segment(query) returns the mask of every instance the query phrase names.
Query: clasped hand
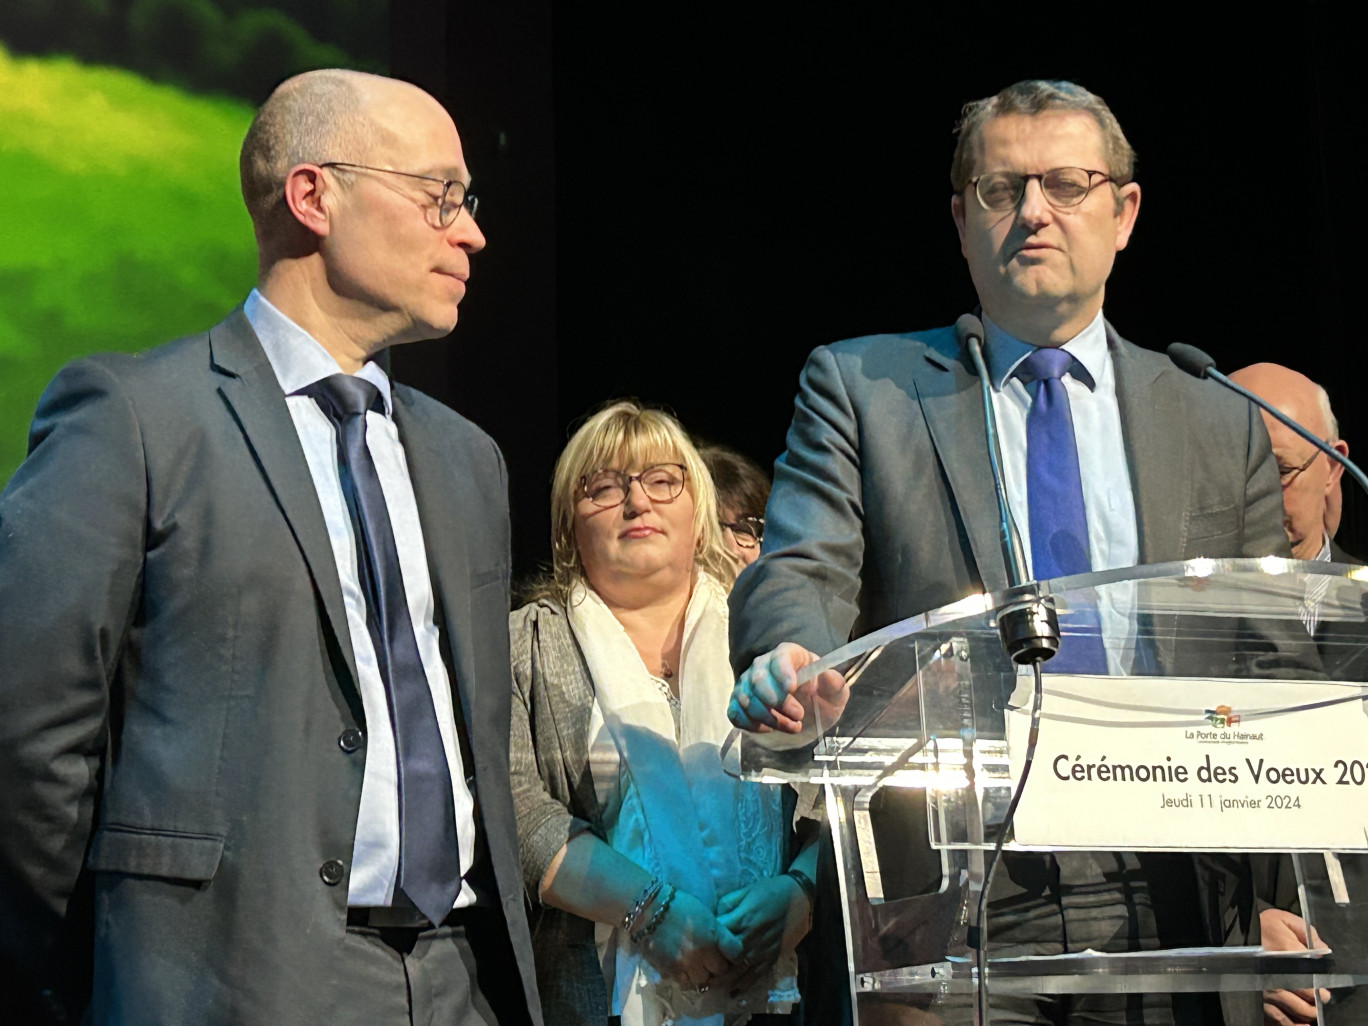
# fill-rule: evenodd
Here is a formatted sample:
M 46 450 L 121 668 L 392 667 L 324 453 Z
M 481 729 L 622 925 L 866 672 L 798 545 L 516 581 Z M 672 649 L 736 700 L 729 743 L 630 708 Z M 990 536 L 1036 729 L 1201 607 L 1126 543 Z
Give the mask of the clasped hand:
M 788 876 L 767 877 L 721 897 L 717 916 L 712 916 L 695 896 L 679 890 L 667 915 L 644 945 L 646 957 L 664 974 L 685 985 L 724 988 L 733 993 L 746 990 L 786 952 L 791 951 L 806 933 L 811 919 L 807 899 L 796 882 Z
M 796 644 L 785 642 L 756 659 L 737 681 L 728 708 L 728 717 L 735 726 L 752 732 L 783 731 L 789 733 L 799 733 L 808 714 L 815 709 L 824 723 L 834 722 L 841 715 L 850 694 L 844 676 L 835 670 L 827 670 L 799 686 L 797 680 L 799 671 L 819 659 L 817 655 Z
M 707 984 L 714 978 L 727 974 L 742 952 L 742 941 L 731 932 L 692 894 L 678 890 L 668 911 L 654 932 L 644 939 L 642 946 L 646 958 L 664 975 L 682 984 L 698 987 Z
M 811 912 L 806 895 L 796 881 L 785 875 L 765 878 L 723 896 L 718 904 L 719 922 L 740 939 L 744 956 L 736 960 L 728 977 L 718 982 L 733 992 L 743 992 L 774 965 L 781 955 L 793 950 L 810 928 Z

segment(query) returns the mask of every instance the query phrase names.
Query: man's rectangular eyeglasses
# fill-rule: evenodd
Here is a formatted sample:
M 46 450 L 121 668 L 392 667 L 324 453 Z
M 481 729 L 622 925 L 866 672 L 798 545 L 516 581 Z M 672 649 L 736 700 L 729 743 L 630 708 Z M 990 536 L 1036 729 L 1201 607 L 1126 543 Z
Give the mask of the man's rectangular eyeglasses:
M 476 216 L 479 203 L 478 197 L 468 191 L 466 185 L 459 180 L 445 180 L 429 176 L 344 162 L 322 162 L 318 167 L 333 168 L 355 171 L 365 171 L 399 176 L 433 183 L 443 187 L 440 195 L 431 197 L 436 204 L 437 227 L 446 228 L 454 221 L 463 206 L 474 220 Z
M 752 549 L 763 543 L 764 519 L 760 517 L 748 516 L 741 516 L 734 522 L 719 521 L 722 527 L 731 531 L 736 544 L 743 549 Z
M 1063 167 L 1032 174 L 1021 174 L 1003 171 L 987 173 L 969 181 L 980 204 L 985 210 L 1000 212 L 1015 209 L 1021 202 L 1028 182 L 1033 179 L 1039 180 L 1043 194 L 1050 203 L 1057 207 L 1077 207 L 1096 187 L 1114 180 L 1104 172 L 1072 167 Z
M 671 463 L 648 466 L 635 475 L 612 469 L 600 469 L 583 476 L 580 482 L 582 494 L 592 503 L 601 508 L 612 508 L 624 502 L 633 482 L 639 482 L 648 499 L 662 504 L 672 502 L 680 495 L 684 487 L 686 471 L 685 465 Z

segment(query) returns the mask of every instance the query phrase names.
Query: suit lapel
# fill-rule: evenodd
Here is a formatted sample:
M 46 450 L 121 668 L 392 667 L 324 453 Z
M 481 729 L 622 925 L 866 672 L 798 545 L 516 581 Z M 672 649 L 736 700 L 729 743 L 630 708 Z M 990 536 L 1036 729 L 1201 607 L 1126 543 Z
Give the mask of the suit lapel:
M 278 381 L 245 315 L 239 309 L 209 333 L 213 365 L 221 376 L 219 391 L 235 418 L 304 556 L 333 634 L 351 677 L 351 687 L 356 688 L 357 674 L 335 560 L 313 480 Z
M 1185 415 L 1175 389 L 1165 387 L 1166 367 L 1120 337 L 1107 325 L 1108 343 L 1113 362 L 1124 443 L 1128 461 L 1136 510 L 1139 541 L 1138 561 L 1143 564 L 1182 558 L 1191 480 L 1187 468 L 1189 418 Z
M 446 447 L 439 451 L 403 389 L 395 388 L 393 414 L 400 439 L 403 444 L 415 495 L 434 594 L 437 598 L 456 679 L 451 682 L 454 693 L 459 696 L 465 723 L 481 722 L 472 716 L 470 682 L 476 677 L 470 653 L 470 561 L 461 527 L 469 497 L 458 488 L 458 475 L 453 472 L 452 462 L 461 456 L 459 439 L 448 435 Z
M 997 502 L 988 454 L 980 388 L 977 376 L 969 372 L 964 362 L 928 345 L 924 359 L 913 370 L 913 382 L 939 459 L 945 472 L 985 590 L 994 591 L 1007 587 L 1008 581 L 998 526 Z

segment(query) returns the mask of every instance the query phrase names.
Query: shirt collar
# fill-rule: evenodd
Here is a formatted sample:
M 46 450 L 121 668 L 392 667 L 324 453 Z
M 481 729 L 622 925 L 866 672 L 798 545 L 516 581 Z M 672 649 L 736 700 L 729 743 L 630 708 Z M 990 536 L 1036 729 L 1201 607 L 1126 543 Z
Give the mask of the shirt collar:
M 1332 562 L 1332 557 L 1331 545 L 1329 535 L 1323 531 L 1323 543 L 1319 551 L 1312 561 L 1317 561 Z
M 326 377 L 344 373 L 336 361 L 317 340 L 283 313 L 254 288 L 244 303 L 244 312 L 259 340 L 283 391 L 288 396 Z M 383 399 L 386 417 L 392 416 L 391 384 L 388 377 L 375 361 L 369 359 L 356 374 L 375 385 Z
M 1077 335 L 1061 346 L 1075 358 L 1072 375 L 1092 390 L 1102 378 L 1108 355 L 1105 322 L 1100 309 L 1094 319 Z M 982 317 L 985 333 L 986 357 L 994 389 L 1001 390 L 1022 361 L 1037 347 L 1017 339 L 998 326 L 985 313 Z

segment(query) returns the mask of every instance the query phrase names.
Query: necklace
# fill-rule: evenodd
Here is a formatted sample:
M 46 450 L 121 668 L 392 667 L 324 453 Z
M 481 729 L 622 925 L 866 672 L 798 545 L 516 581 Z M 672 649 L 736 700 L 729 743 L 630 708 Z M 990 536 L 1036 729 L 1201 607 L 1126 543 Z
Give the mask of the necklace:
M 661 662 L 661 677 L 667 680 L 673 679 L 674 671 L 667 660 L 662 655 Z

